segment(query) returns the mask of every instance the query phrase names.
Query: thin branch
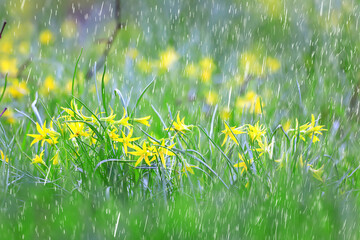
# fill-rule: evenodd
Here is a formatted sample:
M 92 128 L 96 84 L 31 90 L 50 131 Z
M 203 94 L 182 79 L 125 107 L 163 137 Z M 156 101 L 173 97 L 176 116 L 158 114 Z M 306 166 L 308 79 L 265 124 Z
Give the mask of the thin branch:
M 8 22 L 4 21 L 0 34 L 0 39 L 1 39 L 3 31 L 4 31 L 5 26 L 7 23 Z
M 122 29 L 124 26 L 125 25 L 121 23 L 121 0 L 115 0 L 115 15 L 116 25 L 115 29 L 113 33 L 107 40 L 106 47 L 103 53 L 99 59 L 97 65 L 96 71 L 102 68 L 108 55 L 110 51 L 114 41 L 120 29 Z M 91 68 L 89 68 L 88 73 L 87 71 L 86 78 L 87 80 L 91 79 L 94 73 L 94 70 Z

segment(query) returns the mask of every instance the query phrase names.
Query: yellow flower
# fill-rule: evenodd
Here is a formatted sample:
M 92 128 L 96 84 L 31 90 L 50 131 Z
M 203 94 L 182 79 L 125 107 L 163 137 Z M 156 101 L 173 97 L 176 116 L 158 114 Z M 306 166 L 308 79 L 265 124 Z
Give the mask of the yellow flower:
M 246 52 L 241 55 L 239 63 L 240 65 L 240 67 L 244 73 L 244 76 L 253 75 L 256 77 L 259 77 L 263 75 L 264 74 L 264 70 L 262 65 L 258 57 L 254 54 L 249 52 Z
M 127 116 L 127 112 L 125 108 L 123 108 L 124 114 L 123 112 L 123 116 L 120 120 L 112 122 L 115 124 L 121 125 L 126 127 L 129 128 L 132 126 L 128 121 L 129 121 L 129 117 Z
M 212 74 L 210 71 L 206 70 L 202 70 L 200 75 L 200 79 L 202 82 L 207 83 L 211 80 Z
M 2 38 L 2 43 L 0 45 L 0 53 L 5 54 L 9 54 L 13 53 L 13 42 L 9 40 L 3 39 Z M 2 23 L 1 26 L 2 28 Z
M 1 161 L 5 161 L 7 164 L 9 162 L 9 158 L 4 154 L 2 150 L 0 150 L 0 153 Z
M 177 120 L 173 122 L 173 127 L 171 128 L 166 128 L 165 130 L 177 131 L 178 132 L 184 133 L 186 131 L 190 131 L 190 127 L 191 129 L 192 125 L 186 125 L 184 122 L 185 117 L 184 116 L 180 122 L 179 112 L 177 115 Z
M 63 37 L 68 38 L 73 38 L 77 31 L 77 26 L 75 21 L 71 19 L 66 19 L 62 24 L 60 30 L 61 33 Z
M 185 175 L 187 175 L 186 171 L 190 173 L 194 175 L 195 174 L 193 169 L 191 168 L 195 168 L 198 166 L 190 165 L 186 163 L 185 166 L 184 168 L 183 166 L 182 173 L 183 171 Z M 186 167 L 186 170 L 185 169 Z
M 263 125 L 259 125 L 259 122 L 258 122 L 253 126 L 247 123 L 247 130 L 248 134 L 252 141 L 261 141 L 261 137 L 265 135 L 266 133 L 266 129 Z
M 46 77 L 43 85 L 41 89 L 41 91 L 42 93 L 47 95 L 48 94 L 54 90 L 55 90 L 57 86 L 56 85 L 55 79 L 50 75 Z
M 238 146 L 239 144 L 235 136 L 233 135 L 236 134 L 236 135 L 246 133 L 242 131 L 242 127 L 237 127 L 239 128 L 233 127 L 229 127 L 225 122 L 225 130 L 224 130 L 221 132 L 225 134 L 224 142 L 223 140 L 222 147 L 226 142 L 229 136 Z
M 327 129 L 323 129 L 324 125 L 321 125 L 315 126 L 316 123 L 314 115 L 312 113 L 311 119 L 312 117 L 311 123 L 307 123 L 299 127 L 298 121 L 296 118 L 296 125 L 295 129 L 290 129 L 289 131 L 297 133 L 298 130 L 299 132 L 299 137 L 304 141 L 306 141 L 306 136 L 310 139 L 312 139 L 312 142 L 315 143 L 319 141 L 319 139 L 316 134 L 322 135 L 322 131 L 327 131 Z
M 184 71 L 186 77 L 192 78 L 196 78 L 198 75 L 198 71 L 199 71 L 195 65 L 196 64 L 191 63 L 189 64 L 187 64 Z
M 19 52 L 24 55 L 25 55 L 29 54 L 30 48 L 30 43 L 27 41 L 22 41 L 19 46 Z
M 45 145 L 44 144 L 44 142 L 48 142 L 51 145 L 53 145 L 57 143 L 57 136 L 60 134 L 53 130 L 53 125 L 51 121 L 50 126 L 50 128 L 46 128 L 46 121 L 44 121 L 42 128 L 37 122 L 36 124 L 36 128 L 39 134 L 28 134 L 26 135 L 34 138 L 30 146 L 40 141 L 41 141 L 41 146 Z
M 41 155 L 36 155 L 32 160 L 32 164 L 36 164 L 39 163 L 45 165 L 45 162 L 43 160 L 44 150 L 39 154 Z
M 229 107 L 225 107 L 221 109 L 220 112 L 220 118 L 223 120 L 228 120 L 230 118 L 231 112 Z
M 135 48 L 129 48 L 127 51 L 126 56 L 127 56 L 131 59 L 133 60 L 136 59 L 139 54 L 138 50 Z
M 291 121 L 289 120 L 288 120 L 282 125 L 285 132 L 286 132 L 290 129 L 291 125 Z
M 83 137 L 87 137 L 89 136 L 87 132 L 85 130 L 85 124 L 82 122 L 70 122 L 66 124 L 70 130 L 70 135 L 69 139 L 71 139 L 83 136 Z
M 177 53 L 173 48 L 170 47 L 165 50 L 167 51 L 162 51 L 160 54 L 159 66 L 160 68 L 165 70 L 169 70 L 170 67 L 177 61 L 179 57 Z
M 212 73 L 216 68 L 216 66 L 212 58 L 208 57 L 204 57 L 206 58 L 201 59 L 199 63 L 200 66 L 202 70 L 205 70 L 211 73 L 209 74 L 213 74 Z
M 242 175 L 245 170 L 247 173 L 248 169 L 248 168 L 241 154 L 239 153 L 238 155 L 240 160 L 241 160 L 240 162 L 234 165 L 234 167 L 242 168 L 242 169 L 241 173 Z M 249 164 L 253 163 L 252 162 L 251 158 L 249 161 Z
M 139 165 L 142 161 L 142 160 L 146 160 L 145 161 L 148 166 L 151 166 L 150 162 L 149 157 L 153 156 L 152 146 L 151 148 L 147 147 L 146 143 L 144 140 L 142 148 L 139 147 L 135 145 L 133 145 L 130 147 L 136 150 L 135 152 L 129 152 L 130 154 L 135 156 L 139 156 L 139 157 L 135 164 L 135 167 Z
M 150 73 L 152 70 L 152 65 L 149 61 L 144 59 L 143 57 L 137 64 L 138 69 L 142 72 L 145 73 Z
M 51 160 L 53 163 L 53 165 L 58 165 L 59 163 L 59 151 L 58 149 L 54 156 Z
M 269 73 L 274 73 L 278 71 L 280 69 L 281 65 L 280 63 L 276 58 L 268 57 L 266 60 L 266 66 L 267 68 Z
M 12 124 L 16 122 L 16 117 L 15 119 L 14 113 L 11 109 L 7 109 L 3 114 L 2 117 L 4 117 L 7 123 L 8 122 L 10 124 Z
M 50 44 L 53 40 L 53 35 L 51 31 L 47 29 L 48 30 L 44 30 L 40 33 L 39 40 L 41 44 L 46 45 Z
M 139 118 L 135 118 L 133 119 L 134 121 L 142 124 L 149 127 L 150 126 L 149 121 L 151 117 L 152 116 L 147 116 L 145 117 Z
M 171 144 L 173 145 L 167 146 L 165 144 L 165 139 L 163 139 L 161 143 L 160 147 L 158 147 L 156 151 L 154 151 L 157 157 L 159 157 L 162 163 L 164 168 L 166 169 L 165 156 L 165 155 L 170 156 L 175 156 L 175 154 L 171 151 L 169 150 L 172 149 L 175 145 L 177 143 Z M 158 144 L 151 139 L 149 140 L 155 144 Z
M 29 90 L 27 86 L 26 82 L 22 81 L 20 82 L 16 79 L 14 80 L 13 80 L 11 85 L 9 86 L 7 90 L 10 95 L 14 98 L 19 99 L 28 94 L 29 92 Z
M 217 93 L 213 91 L 209 91 L 206 96 L 206 103 L 211 106 L 215 105 L 218 101 L 218 95 Z
M 249 91 L 244 97 L 238 97 L 235 104 L 237 109 L 243 110 L 243 109 L 247 110 L 251 113 L 255 112 L 256 114 L 260 114 L 261 112 L 261 103 L 263 104 L 260 97 L 253 91 Z
M 4 59 L 0 59 L 0 69 L 1 73 L 5 74 L 7 73 L 12 76 L 16 76 L 18 72 L 17 64 L 17 60 L 14 58 L 9 58 L 11 59 L 5 58 Z
M 137 140 L 141 138 L 140 137 L 132 138 L 133 133 L 133 129 L 131 128 L 128 135 L 126 136 L 123 131 L 121 131 L 122 133 L 122 138 L 119 138 L 114 141 L 121 142 L 123 145 L 126 156 L 128 153 L 128 147 L 134 148 L 132 147 L 134 146 L 130 143 Z

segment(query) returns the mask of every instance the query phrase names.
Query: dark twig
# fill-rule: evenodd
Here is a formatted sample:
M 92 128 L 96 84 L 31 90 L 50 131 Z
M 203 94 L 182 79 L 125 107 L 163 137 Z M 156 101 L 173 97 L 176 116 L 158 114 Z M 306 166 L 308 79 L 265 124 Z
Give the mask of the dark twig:
M 105 49 L 103 53 L 99 59 L 97 64 L 96 71 L 102 68 L 108 55 L 110 51 L 114 41 L 120 29 L 122 29 L 124 26 L 125 25 L 121 23 L 121 0 L 115 0 L 115 15 L 116 25 L 115 29 L 113 33 L 107 40 L 106 48 Z M 89 68 L 88 73 L 87 71 L 86 78 L 87 80 L 91 79 L 94 73 L 94 72 L 93 68 Z
M 2 34 L 4 30 L 5 26 L 7 22 L 5 21 L 4 21 L 0 34 L 0 40 L 2 35 Z

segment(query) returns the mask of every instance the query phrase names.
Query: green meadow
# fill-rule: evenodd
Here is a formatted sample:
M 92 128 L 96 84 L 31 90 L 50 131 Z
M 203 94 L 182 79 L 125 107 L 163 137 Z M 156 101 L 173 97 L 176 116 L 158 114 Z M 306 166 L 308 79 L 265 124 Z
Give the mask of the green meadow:
M 360 238 L 359 149 L 360 72 L 359 37 L 360 5 L 356 0 L 331 1 L 309 0 L 212 0 L 165 0 L 110 1 L 88 0 L 3 0 L 0 9 L 0 239 L 356 239 Z

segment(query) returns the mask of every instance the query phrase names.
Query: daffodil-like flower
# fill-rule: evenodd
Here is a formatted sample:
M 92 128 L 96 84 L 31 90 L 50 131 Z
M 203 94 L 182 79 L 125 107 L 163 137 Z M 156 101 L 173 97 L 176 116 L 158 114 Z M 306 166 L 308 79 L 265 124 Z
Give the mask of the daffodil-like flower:
M 175 131 L 183 133 L 186 131 L 190 131 L 190 127 L 191 129 L 192 125 L 186 125 L 184 122 L 185 118 L 184 116 L 180 122 L 180 117 L 178 112 L 176 120 L 177 118 L 177 120 L 173 122 L 173 127 L 164 129 L 167 130 Z
M 43 160 L 44 150 L 39 154 L 41 155 L 36 155 L 32 160 L 32 164 L 36 164 L 39 163 L 45 165 L 45 162 Z
M 225 130 L 224 130 L 221 132 L 225 134 L 224 142 L 223 140 L 222 147 L 225 144 L 229 136 L 237 145 L 239 145 L 239 144 L 234 134 L 237 134 L 235 135 L 246 133 L 242 131 L 242 127 L 229 127 L 225 122 Z
M 134 148 L 134 146 L 130 143 L 137 140 L 141 138 L 140 137 L 132 138 L 133 133 L 133 129 L 130 129 L 129 134 L 126 136 L 123 131 L 121 131 L 122 133 L 122 138 L 118 138 L 113 141 L 121 142 L 123 145 L 126 156 L 128 153 L 128 147 Z
M 252 141 L 261 141 L 261 137 L 265 135 L 266 133 L 266 129 L 263 125 L 259 125 L 259 122 L 257 122 L 254 126 L 249 124 L 247 124 L 247 132 Z
M 198 167 L 194 165 L 190 165 L 186 163 L 185 162 L 185 167 L 183 167 L 182 172 L 186 175 L 188 174 L 185 172 L 188 172 L 194 175 L 195 173 L 193 169 L 192 168 Z M 185 169 L 186 167 L 186 171 Z
M 139 165 L 142 161 L 143 160 L 145 160 L 146 164 L 150 166 L 151 166 L 151 163 L 149 163 L 153 160 L 152 158 L 150 162 L 149 156 L 150 157 L 154 155 L 153 151 L 153 147 L 148 147 L 145 141 L 144 141 L 141 149 L 140 147 L 139 147 L 135 145 L 132 145 L 131 148 L 135 149 L 135 152 L 129 152 L 130 154 L 135 156 L 139 156 L 139 157 L 135 164 L 135 167 Z
M 151 117 L 152 116 L 147 116 L 145 117 L 139 118 L 135 118 L 133 119 L 134 121 L 142 124 L 149 127 L 150 126 L 149 121 Z
M 34 138 L 30 146 L 40 141 L 41 141 L 41 146 L 43 146 L 45 141 L 52 145 L 56 144 L 58 142 L 57 139 L 59 135 L 60 134 L 55 131 L 54 132 L 52 121 L 50 124 L 50 128 L 46 128 L 46 121 L 44 121 L 44 123 L 42 127 L 37 123 L 36 124 L 36 128 L 39 134 L 28 134 L 26 135 Z
M 123 112 L 124 110 L 123 116 L 120 120 L 112 122 L 114 123 L 112 124 L 116 124 L 124 126 L 128 128 L 130 128 L 132 125 L 128 122 L 129 120 L 129 116 L 127 116 L 127 113 L 124 107 Z
M 85 124 L 82 122 L 70 122 L 66 124 L 69 128 L 71 133 L 69 139 L 73 139 L 74 138 L 84 136 L 82 137 L 87 137 L 89 136 L 88 132 L 86 132 L 85 128 Z
M 0 150 L 0 153 L 1 161 L 4 161 L 8 163 L 9 162 L 9 158 L 4 154 L 2 150 Z
M 58 165 L 59 163 L 59 152 L 60 152 L 58 149 L 57 151 L 51 160 L 53 163 L 53 165 Z
M 327 129 L 324 129 L 324 125 L 321 125 L 315 126 L 316 124 L 315 118 L 313 114 L 312 113 L 311 119 L 312 117 L 311 123 L 307 123 L 298 127 L 299 125 L 297 119 L 296 120 L 296 128 L 294 129 L 289 130 L 289 131 L 297 133 L 295 132 L 299 131 L 299 136 L 301 140 L 306 141 L 306 136 L 310 139 L 312 139 L 312 142 L 315 143 L 321 140 L 317 137 L 317 134 L 322 135 L 322 131 L 327 131 Z
M 257 142 L 259 147 L 255 149 L 259 154 L 259 156 L 262 156 L 266 151 L 269 155 L 271 160 L 272 157 L 273 149 L 275 141 L 274 138 L 273 138 L 271 143 L 269 145 L 266 138 L 264 138 L 264 140 L 259 139 Z
M 240 162 L 234 165 L 234 167 L 242 168 L 241 173 L 242 175 L 244 171 L 248 171 L 248 168 L 241 154 L 239 152 L 239 156 L 238 154 L 240 160 L 241 160 Z M 249 164 L 253 163 L 252 162 L 252 159 L 250 159 Z
M 165 154 L 167 156 L 174 156 L 175 154 L 171 151 L 169 150 L 172 149 L 175 145 L 177 143 L 171 144 L 173 145 L 167 146 L 165 144 L 165 140 L 164 138 L 161 142 L 161 144 L 158 148 L 154 148 L 155 151 L 154 152 L 157 157 L 160 158 L 161 161 L 164 167 L 165 169 L 166 167 L 165 158 Z M 151 139 L 149 140 L 152 142 L 154 143 L 152 144 L 159 144 L 157 143 Z

